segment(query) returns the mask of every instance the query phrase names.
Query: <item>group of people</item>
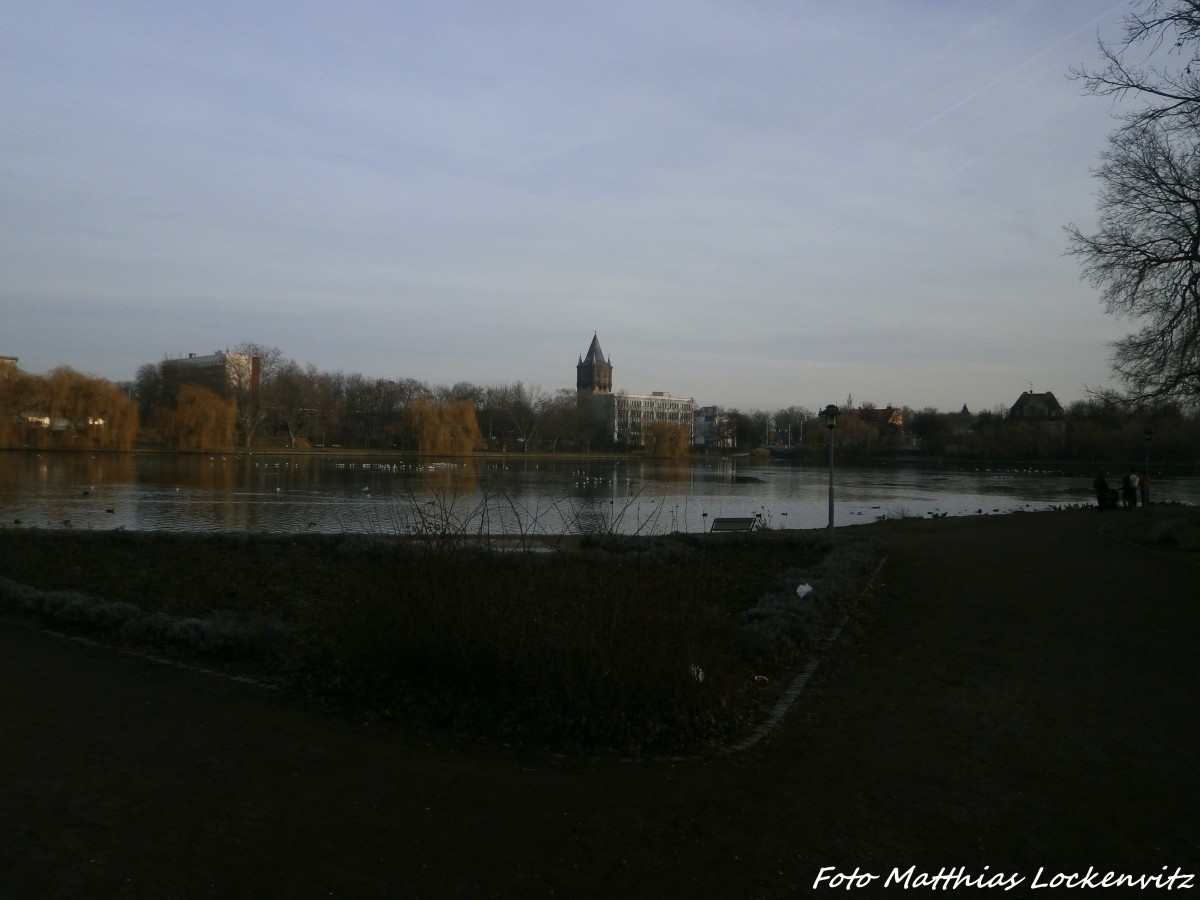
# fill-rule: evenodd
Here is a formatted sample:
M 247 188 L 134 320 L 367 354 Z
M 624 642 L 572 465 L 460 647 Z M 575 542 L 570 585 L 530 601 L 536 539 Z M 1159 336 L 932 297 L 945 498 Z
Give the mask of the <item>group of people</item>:
M 1140 476 L 1131 469 L 1122 479 L 1120 491 L 1109 487 L 1105 471 L 1101 470 L 1093 484 L 1096 493 L 1099 510 L 1116 509 L 1120 502 L 1126 510 L 1136 509 L 1140 491 L 1142 505 L 1149 505 L 1150 478 L 1147 472 Z

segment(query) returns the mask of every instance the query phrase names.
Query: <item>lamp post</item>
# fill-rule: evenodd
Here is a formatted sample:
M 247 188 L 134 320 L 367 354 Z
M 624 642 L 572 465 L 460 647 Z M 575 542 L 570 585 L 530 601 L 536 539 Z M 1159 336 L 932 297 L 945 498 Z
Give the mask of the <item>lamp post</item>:
M 1144 487 L 1142 491 L 1142 498 L 1143 514 L 1149 514 L 1150 490 L 1152 486 L 1149 480 L 1150 458 L 1150 445 L 1152 433 L 1151 429 L 1147 427 L 1144 432 L 1145 450 L 1145 463 L 1143 475 L 1144 483 Z
M 825 420 L 829 435 L 829 477 L 828 500 L 829 509 L 827 535 L 828 543 L 832 545 L 834 541 L 834 431 L 836 427 L 839 410 L 835 405 L 830 404 L 821 413 Z

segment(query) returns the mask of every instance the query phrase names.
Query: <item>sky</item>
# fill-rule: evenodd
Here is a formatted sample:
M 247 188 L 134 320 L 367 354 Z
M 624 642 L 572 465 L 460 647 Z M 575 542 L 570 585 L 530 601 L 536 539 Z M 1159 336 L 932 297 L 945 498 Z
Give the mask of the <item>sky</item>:
M 1134 326 L 1109 316 L 1067 250 L 1066 224 L 1094 228 L 1098 156 L 1115 124 L 1110 101 L 1086 96 L 1068 69 L 1097 62 L 1097 36 L 1114 38 L 1129 4 L 1091 0 L 604 0 L 439 0 L 404 2 L 74 2 L 11 0 L 0 6 L 0 352 L 39 374 L 61 365 L 115 380 L 132 380 L 140 366 L 169 357 L 263 343 L 302 365 L 375 377 L 574 388 L 575 366 L 596 333 L 621 391 L 695 397 L 697 404 L 759 409 L 846 403 L 982 410 L 1011 405 L 1023 390 L 1052 391 L 1064 405 L 1110 383 L 1110 344 Z

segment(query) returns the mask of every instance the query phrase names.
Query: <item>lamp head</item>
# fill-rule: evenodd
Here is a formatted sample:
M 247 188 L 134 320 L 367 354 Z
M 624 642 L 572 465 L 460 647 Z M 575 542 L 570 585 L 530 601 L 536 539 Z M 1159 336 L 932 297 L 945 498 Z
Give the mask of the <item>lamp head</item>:
M 835 405 L 830 404 L 820 413 L 825 420 L 826 426 L 830 429 L 836 428 L 839 410 Z

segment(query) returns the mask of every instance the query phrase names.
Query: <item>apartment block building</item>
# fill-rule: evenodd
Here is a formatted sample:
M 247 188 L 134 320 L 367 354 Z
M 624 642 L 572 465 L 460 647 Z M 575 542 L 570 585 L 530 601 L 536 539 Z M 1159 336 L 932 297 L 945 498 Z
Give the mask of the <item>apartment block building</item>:
M 161 366 L 164 396 L 171 402 L 182 384 L 196 384 L 207 388 L 222 397 L 245 393 L 252 397 L 258 397 L 261 379 L 260 357 L 217 351 L 204 357 L 191 352 L 185 357 L 163 359 Z

